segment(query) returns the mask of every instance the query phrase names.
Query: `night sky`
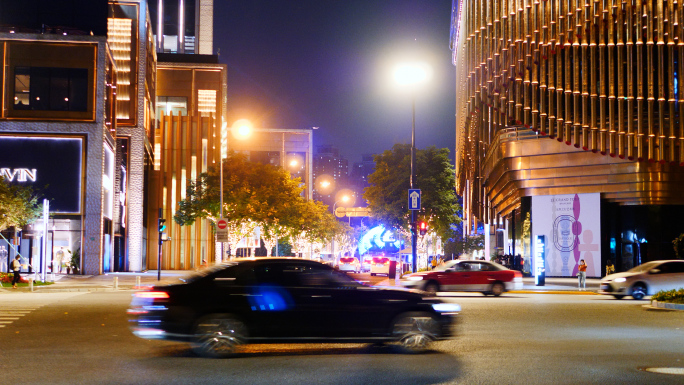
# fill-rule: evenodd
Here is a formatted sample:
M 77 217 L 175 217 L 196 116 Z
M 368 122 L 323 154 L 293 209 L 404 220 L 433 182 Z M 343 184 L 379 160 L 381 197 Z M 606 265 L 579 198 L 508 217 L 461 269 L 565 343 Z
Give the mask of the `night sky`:
M 396 143 L 410 143 L 411 125 L 411 95 L 398 89 L 390 80 L 392 64 L 404 60 L 419 59 L 429 62 L 434 70 L 432 81 L 416 93 L 416 144 L 419 149 L 429 146 L 448 147 L 453 152 L 455 138 L 455 76 L 449 48 L 450 21 L 452 0 L 216 0 L 214 4 L 214 50 L 219 52 L 219 60 L 228 66 L 228 123 L 243 118 L 250 119 L 256 127 L 297 129 L 319 127 L 314 133 L 314 145 L 334 144 L 351 163 L 360 161 L 361 154 L 382 152 Z

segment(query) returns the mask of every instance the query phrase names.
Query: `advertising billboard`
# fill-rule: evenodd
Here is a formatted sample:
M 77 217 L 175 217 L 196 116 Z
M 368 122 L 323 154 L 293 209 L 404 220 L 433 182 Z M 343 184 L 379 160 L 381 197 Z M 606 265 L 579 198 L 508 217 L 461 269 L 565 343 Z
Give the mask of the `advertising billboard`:
M 30 186 L 39 193 L 40 199 L 50 199 L 50 212 L 55 213 L 80 214 L 82 209 L 83 145 L 83 137 L 55 137 L 3 135 L 0 138 L 0 175 L 10 182 Z
M 537 239 L 538 235 L 543 235 L 545 239 L 545 275 L 553 277 L 572 277 L 577 275 L 579 260 L 584 259 L 588 266 L 587 271 L 587 277 L 601 277 L 600 236 L 601 221 L 600 212 L 600 193 L 593 194 L 575 194 L 532 197 L 532 239 Z

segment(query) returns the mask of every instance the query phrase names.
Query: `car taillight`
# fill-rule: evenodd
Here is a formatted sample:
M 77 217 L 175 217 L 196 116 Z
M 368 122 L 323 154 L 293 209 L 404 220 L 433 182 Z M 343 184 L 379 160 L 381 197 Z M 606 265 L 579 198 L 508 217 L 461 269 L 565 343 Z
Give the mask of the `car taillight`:
M 168 293 L 163 291 L 141 291 L 143 292 L 138 292 L 134 294 L 136 298 L 147 299 L 168 299 L 169 297 Z

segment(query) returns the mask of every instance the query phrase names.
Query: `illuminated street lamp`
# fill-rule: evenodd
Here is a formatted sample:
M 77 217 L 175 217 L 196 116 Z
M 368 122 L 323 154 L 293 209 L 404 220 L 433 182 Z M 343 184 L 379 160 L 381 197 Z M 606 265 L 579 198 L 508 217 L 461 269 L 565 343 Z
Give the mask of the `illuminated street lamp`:
M 334 203 L 333 208 L 333 213 L 335 213 L 335 210 L 337 203 L 343 202 L 345 203 L 349 201 L 350 199 L 351 198 L 347 195 L 344 195 L 338 200 Z
M 415 94 L 418 86 L 428 82 L 433 74 L 431 68 L 427 63 L 421 62 L 401 63 L 395 67 L 393 75 L 395 83 L 402 88 L 406 88 L 411 92 L 412 112 L 411 152 L 410 172 L 410 188 L 414 190 L 415 168 L 414 170 L 415 158 Z M 417 240 L 416 217 L 416 210 L 411 210 L 410 217 L 411 228 L 412 260 L 412 272 L 417 272 Z

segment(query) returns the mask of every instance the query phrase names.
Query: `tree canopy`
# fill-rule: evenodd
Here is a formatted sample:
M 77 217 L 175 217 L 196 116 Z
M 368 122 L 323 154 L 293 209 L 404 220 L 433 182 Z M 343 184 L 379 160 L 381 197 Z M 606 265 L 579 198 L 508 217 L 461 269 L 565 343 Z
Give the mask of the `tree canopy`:
M 232 153 L 223 162 L 223 217 L 231 224 L 230 228 L 234 228 L 249 233 L 256 226 L 261 226 L 267 240 L 272 243 L 277 238 L 305 235 L 306 240 L 330 240 L 339 229 L 334 218 L 327 211 L 327 207 L 318 202 L 307 201 L 301 195 L 303 189 L 299 178 L 291 179 L 288 172 L 277 166 L 248 161 L 244 155 Z M 220 216 L 220 173 L 218 168 L 212 168 L 206 173 L 200 174 L 196 180 L 189 182 L 186 191 L 186 198 L 181 201 L 173 219 L 180 225 L 192 224 L 197 219 L 208 218 L 215 222 Z M 235 234 L 240 238 L 247 234 Z
M 444 240 L 454 237 L 451 225 L 460 221 L 457 212 L 459 208 L 455 191 L 455 171 L 449 160 L 449 152 L 447 148 L 439 149 L 432 146 L 422 150 L 416 150 L 416 161 L 414 165 L 416 172 L 416 177 L 414 181 L 414 188 L 421 189 L 421 209 L 418 214 L 418 221 L 426 221 L 432 232 L 433 231 Z M 408 190 L 410 186 L 410 179 L 411 148 L 410 144 L 395 144 L 391 150 L 387 150 L 374 157 L 376 165 L 375 171 L 367 178 L 371 186 L 365 189 L 363 197 L 368 201 L 372 214 L 377 221 L 396 229 L 408 230 L 410 218 L 408 207 Z
M 4 177 L 0 177 L 0 231 L 1 231 L 13 226 L 22 227 L 29 223 L 31 223 L 41 215 L 42 211 L 42 205 L 38 203 L 38 196 L 31 187 L 9 183 Z

